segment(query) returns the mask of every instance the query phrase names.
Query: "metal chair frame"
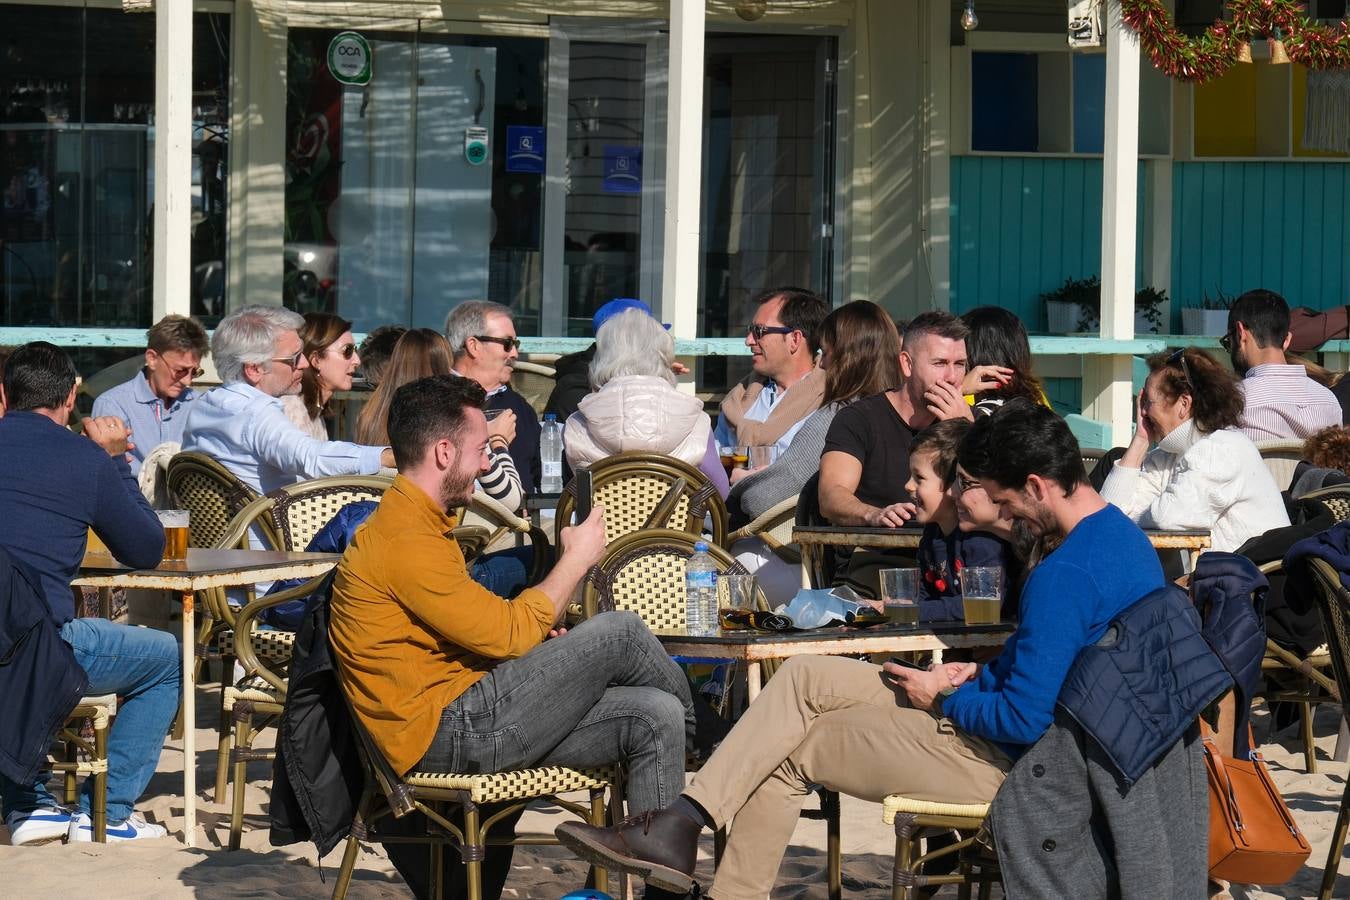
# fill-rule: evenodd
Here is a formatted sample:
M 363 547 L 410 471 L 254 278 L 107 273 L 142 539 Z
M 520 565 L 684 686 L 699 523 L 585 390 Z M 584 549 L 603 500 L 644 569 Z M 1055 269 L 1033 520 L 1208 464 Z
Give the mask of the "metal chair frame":
M 52 758 L 49 768 L 64 775 L 64 802 L 73 807 L 77 800 L 77 777 L 81 775 L 94 778 L 90 808 L 94 842 L 106 843 L 106 807 L 108 760 L 107 742 L 111 720 L 117 711 L 117 698 L 115 694 L 87 696 L 79 701 L 55 735 L 55 742 L 61 746 L 61 754 Z M 92 739 L 84 737 L 81 727 L 86 720 L 92 723 Z
M 949 884 L 959 884 L 958 898 L 969 900 L 973 883 L 980 883 L 980 900 L 990 898 L 992 883 L 999 880 L 996 864 L 991 861 L 978 861 L 968 851 L 980 848 L 974 835 L 983 824 L 989 808 L 989 804 L 949 804 L 915 800 L 896 794 L 883 799 L 883 822 L 893 825 L 897 837 L 892 889 L 893 900 L 909 900 L 914 890 Z M 943 831 L 956 831 L 961 839 L 926 853 L 920 853 L 919 841 L 926 836 Z M 957 873 L 925 876 L 922 871 L 925 864 L 959 853 Z
M 1342 585 L 1341 573 L 1320 559 L 1310 558 L 1305 563 L 1310 566 L 1316 599 L 1326 632 L 1333 673 L 1343 713 L 1350 716 L 1350 592 Z M 1332 834 L 1318 900 L 1330 900 L 1334 886 L 1350 820 L 1350 781 L 1347 781 Z

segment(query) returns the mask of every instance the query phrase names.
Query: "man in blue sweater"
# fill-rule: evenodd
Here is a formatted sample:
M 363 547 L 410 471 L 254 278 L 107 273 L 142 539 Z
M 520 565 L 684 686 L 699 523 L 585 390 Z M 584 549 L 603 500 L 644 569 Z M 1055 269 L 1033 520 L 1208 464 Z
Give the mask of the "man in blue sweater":
M 1006 517 L 1019 520 L 1036 535 L 1063 541 L 1032 572 L 1022 592 L 1019 624 L 998 657 L 980 672 L 974 663 L 948 663 L 925 671 L 834 657 L 796 657 L 788 660 L 672 806 L 605 830 L 570 822 L 556 829 L 561 842 L 587 860 L 640 875 L 656 888 L 683 892 L 690 887 L 700 830 L 734 825 L 709 895 L 720 900 L 765 897 L 773 887 L 782 856 L 813 783 L 874 802 L 897 791 L 915 799 L 971 804 L 991 801 L 1014 761 L 1049 728 L 1062 682 L 1080 650 L 1099 639 L 1114 616 L 1164 583 L 1161 566 L 1144 533 L 1088 486 L 1078 446 L 1063 420 L 1044 407 L 1015 401 L 974 424 L 957 454 L 965 491 L 985 490 Z
M 7 474 L 0 481 L 0 545 L 37 575 L 54 623 L 88 677 L 88 692 L 93 695 L 115 693 L 122 698 L 108 743 L 107 836 L 108 842 L 165 836 L 165 829 L 134 814 L 134 805 L 153 774 L 165 736 L 177 708 L 181 682 L 177 641 L 165 632 L 114 624 L 99 618 L 76 618 L 70 582 L 78 572 L 91 526 L 118 560 L 135 569 L 157 566 L 164 548 L 164 529 L 140 492 L 126 460 L 129 431 L 118 417 L 86 418 L 83 438 L 66 427 L 75 399 L 77 372 L 68 355 L 49 343 L 37 342 L 19 347 L 6 361 L 0 398 L 0 470 Z M 91 841 L 90 804 L 93 778 L 86 780 L 77 811 L 60 808 L 41 777 L 36 784 L 19 784 L 0 778 L 0 801 L 13 845 L 40 843 L 61 839 Z

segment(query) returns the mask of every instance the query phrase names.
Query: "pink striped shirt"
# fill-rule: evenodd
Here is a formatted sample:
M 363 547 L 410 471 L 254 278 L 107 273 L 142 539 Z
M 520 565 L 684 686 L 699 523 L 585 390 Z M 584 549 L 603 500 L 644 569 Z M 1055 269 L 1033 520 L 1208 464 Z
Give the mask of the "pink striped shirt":
M 1309 377 L 1302 365 L 1262 364 L 1250 368 L 1241 384 L 1245 397 L 1245 408 L 1240 429 L 1254 441 L 1304 439 L 1325 428 L 1342 425 L 1342 412 L 1339 402 L 1331 391 Z

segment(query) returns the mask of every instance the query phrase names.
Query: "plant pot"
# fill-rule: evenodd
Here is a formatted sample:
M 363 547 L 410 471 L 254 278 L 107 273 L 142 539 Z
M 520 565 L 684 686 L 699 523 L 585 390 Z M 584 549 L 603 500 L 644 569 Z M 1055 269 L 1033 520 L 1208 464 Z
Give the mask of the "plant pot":
M 1046 301 L 1047 330 L 1049 333 L 1078 334 L 1098 331 L 1100 326 L 1097 314 L 1077 303 L 1058 301 Z M 1134 330 L 1136 334 L 1147 334 L 1158 333 L 1158 328 L 1149 322 L 1142 312 L 1136 311 L 1135 315 Z
M 1192 308 L 1186 308 L 1182 311 L 1182 327 L 1183 333 L 1191 335 L 1222 336 L 1227 333 L 1229 311 Z

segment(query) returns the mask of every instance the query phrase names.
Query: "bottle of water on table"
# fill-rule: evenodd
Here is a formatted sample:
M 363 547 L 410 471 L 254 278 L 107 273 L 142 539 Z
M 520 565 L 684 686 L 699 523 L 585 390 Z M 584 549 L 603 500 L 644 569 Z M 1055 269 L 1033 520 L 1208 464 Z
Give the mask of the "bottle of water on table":
M 708 543 L 700 541 L 695 544 L 695 553 L 688 559 L 686 571 L 686 585 L 687 605 L 686 612 L 687 632 L 692 635 L 716 634 L 718 630 L 717 611 L 717 565 L 708 552 Z
M 541 470 L 541 492 L 547 494 L 555 494 L 563 491 L 562 476 L 562 454 L 563 450 L 562 425 L 556 421 L 555 413 L 546 413 L 541 427 L 540 446 Z

